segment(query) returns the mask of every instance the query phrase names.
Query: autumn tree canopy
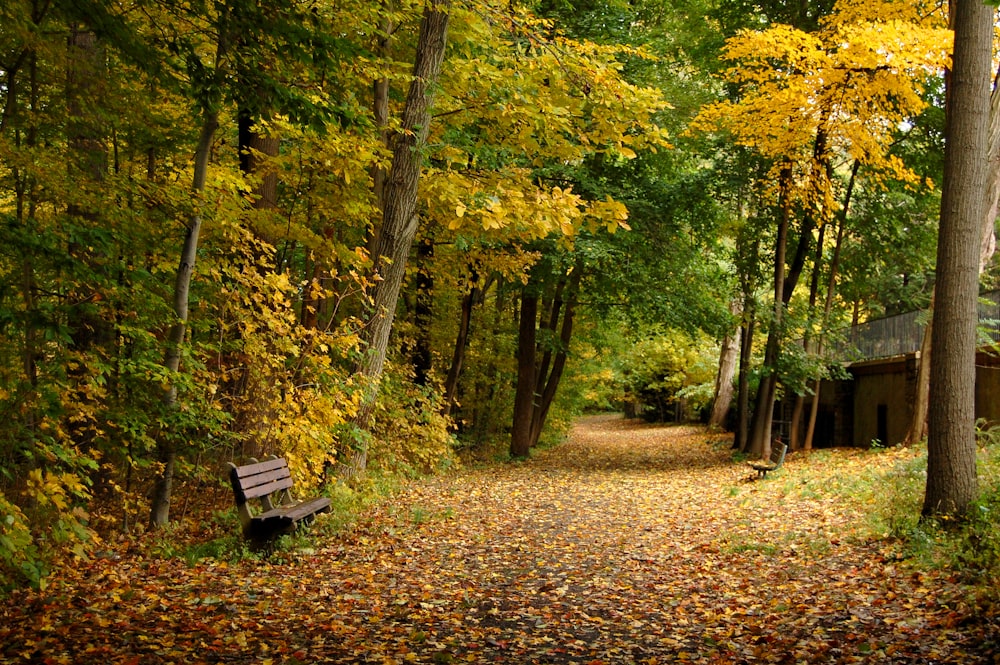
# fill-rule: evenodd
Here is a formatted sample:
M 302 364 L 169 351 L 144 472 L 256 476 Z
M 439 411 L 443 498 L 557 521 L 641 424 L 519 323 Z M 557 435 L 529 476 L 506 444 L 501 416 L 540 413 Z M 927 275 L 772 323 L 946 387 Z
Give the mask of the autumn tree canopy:
M 4 586 L 42 580 L 67 552 L 83 553 L 103 535 L 160 526 L 190 513 L 196 488 L 215 487 L 222 462 L 281 455 L 304 491 L 316 490 L 374 467 L 387 473 L 422 474 L 453 464 L 456 450 L 501 448 L 518 457 L 559 434 L 584 407 L 643 409 L 631 396 L 648 395 L 658 412 L 696 416 L 712 402 L 717 346 L 727 347 L 744 430 L 756 413 L 752 451 L 763 452 L 776 393 L 803 393 L 825 371 L 820 342 L 796 352 L 796 338 L 822 339 L 833 327 L 921 299 L 930 282 L 940 169 L 942 72 L 950 57 L 951 34 L 934 2 L 682 2 L 437 0 L 117 3 L 13 1 L 0 6 L 0 467 L 0 567 Z M 906 287 L 889 293 L 890 267 L 905 265 Z

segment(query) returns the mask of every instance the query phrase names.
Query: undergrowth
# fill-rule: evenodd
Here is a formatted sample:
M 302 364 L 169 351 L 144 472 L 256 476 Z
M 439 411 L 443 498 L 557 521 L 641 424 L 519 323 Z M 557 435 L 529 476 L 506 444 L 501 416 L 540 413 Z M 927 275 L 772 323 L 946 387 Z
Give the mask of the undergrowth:
M 296 552 L 311 550 L 315 541 L 342 533 L 353 527 L 366 510 L 379 500 L 394 493 L 398 488 L 401 479 L 396 475 L 374 471 L 347 484 L 340 482 L 329 485 L 323 493 L 331 499 L 330 511 L 317 515 L 313 522 L 296 532 L 282 536 L 265 543 L 253 543 L 242 536 L 239 519 L 234 507 L 216 512 L 210 517 L 201 521 L 177 522 L 157 531 L 146 545 L 152 555 L 164 558 L 180 558 L 192 566 L 205 559 L 212 559 L 235 563 L 246 560 L 281 559 L 291 556 Z
M 926 479 L 927 455 L 925 445 L 921 445 L 913 456 L 902 459 L 881 476 L 880 481 L 869 488 L 870 496 L 879 498 L 871 504 L 877 508 L 869 513 L 869 525 L 874 535 L 893 540 L 901 546 L 903 555 L 924 566 L 952 570 L 991 601 L 1000 601 L 1000 428 L 981 428 L 977 430 L 978 446 L 977 468 L 980 493 L 965 519 L 959 522 L 950 522 L 920 518 Z

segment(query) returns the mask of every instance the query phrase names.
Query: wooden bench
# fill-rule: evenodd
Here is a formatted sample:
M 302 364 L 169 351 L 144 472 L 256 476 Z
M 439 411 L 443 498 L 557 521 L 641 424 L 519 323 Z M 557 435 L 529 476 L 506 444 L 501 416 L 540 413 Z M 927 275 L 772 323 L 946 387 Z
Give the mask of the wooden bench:
M 286 459 L 273 458 L 262 462 L 255 462 L 240 467 L 228 462 L 229 476 L 245 537 L 261 540 L 294 530 L 297 526 L 310 522 L 316 514 L 330 510 L 330 498 L 320 497 L 297 503 L 290 494 L 293 483 Z M 262 512 L 256 515 L 251 511 L 249 500 L 259 499 Z
M 787 444 L 783 443 L 779 439 L 772 444 L 771 454 L 768 460 L 760 460 L 748 462 L 748 466 L 757 471 L 757 478 L 764 478 L 768 472 L 776 470 L 782 466 L 787 449 Z

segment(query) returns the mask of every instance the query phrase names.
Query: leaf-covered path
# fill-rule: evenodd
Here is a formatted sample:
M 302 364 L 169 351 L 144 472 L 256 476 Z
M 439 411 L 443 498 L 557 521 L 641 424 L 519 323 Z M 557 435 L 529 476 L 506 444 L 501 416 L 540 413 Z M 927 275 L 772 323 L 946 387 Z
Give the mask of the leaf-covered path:
M 582 421 L 567 442 L 524 463 L 464 472 L 417 483 L 374 512 L 362 527 L 280 562 L 227 564 L 206 560 L 191 568 L 180 561 L 133 557 L 97 559 L 54 583 L 46 593 L 17 593 L 0 605 L 0 658 L 9 662 L 96 663 L 336 663 L 495 663 L 998 663 L 995 620 L 975 616 L 962 600 L 961 589 L 941 574 L 913 571 L 882 544 L 853 536 L 861 505 L 847 505 L 808 485 L 831 483 L 874 459 L 853 451 L 840 451 L 823 459 L 826 476 L 800 473 L 814 460 L 790 458 L 783 470 L 761 482 L 748 482 L 747 468 L 731 462 L 725 448 L 707 445 L 703 429 L 655 427 L 602 416 Z

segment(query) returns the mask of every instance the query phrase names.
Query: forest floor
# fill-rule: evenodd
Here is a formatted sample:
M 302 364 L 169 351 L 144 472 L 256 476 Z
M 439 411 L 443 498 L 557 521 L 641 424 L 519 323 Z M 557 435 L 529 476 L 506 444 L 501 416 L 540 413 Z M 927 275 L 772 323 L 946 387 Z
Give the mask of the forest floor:
M 664 427 L 601 416 L 582 419 L 565 443 L 521 463 L 472 468 L 412 483 L 344 534 L 317 539 L 277 560 L 228 563 L 207 558 L 190 566 L 181 559 L 112 552 L 60 574 L 43 592 L 18 592 L 0 602 L 0 661 L 52 663 L 608 663 L 1000 663 L 1000 619 L 971 603 L 967 590 L 944 572 L 917 569 L 899 557 L 890 541 L 867 536 L 860 526 L 866 498 L 846 501 L 827 491 L 872 465 L 891 464 L 894 452 L 834 451 L 790 455 L 783 469 L 759 481 L 704 429 L 684 426 Z

